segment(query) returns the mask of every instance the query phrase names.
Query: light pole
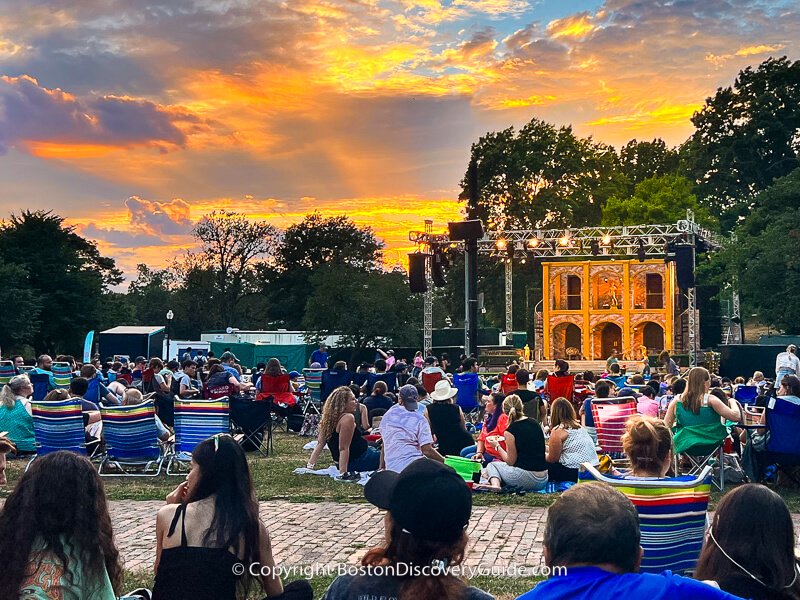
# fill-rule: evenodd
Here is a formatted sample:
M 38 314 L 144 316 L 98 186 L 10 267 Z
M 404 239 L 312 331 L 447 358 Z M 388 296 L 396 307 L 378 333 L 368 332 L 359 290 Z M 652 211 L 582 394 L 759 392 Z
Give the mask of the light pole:
M 166 333 L 166 355 L 165 360 L 168 361 L 170 352 L 170 330 L 171 322 L 174 317 L 174 312 L 170 309 L 166 315 L 167 322 Z

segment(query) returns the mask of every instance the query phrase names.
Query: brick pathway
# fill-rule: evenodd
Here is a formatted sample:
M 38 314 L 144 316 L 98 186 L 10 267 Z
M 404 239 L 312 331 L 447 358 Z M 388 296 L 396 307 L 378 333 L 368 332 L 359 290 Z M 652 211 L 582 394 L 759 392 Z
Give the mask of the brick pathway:
M 276 563 L 290 566 L 322 565 L 332 568 L 339 563 L 356 565 L 367 550 L 381 543 L 383 539 L 383 513 L 367 504 L 352 505 L 327 502 L 300 504 L 283 501 L 270 501 L 260 503 L 260 514 L 270 531 Z M 544 508 L 488 507 L 475 507 L 468 532 L 470 539 L 465 565 L 487 567 L 533 567 L 542 564 L 542 540 L 546 513 Z M 155 549 L 155 516 L 163 501 L 115 501 L 110 503 L 112 520 L 118 546 L 127 570 L 152 569 Z

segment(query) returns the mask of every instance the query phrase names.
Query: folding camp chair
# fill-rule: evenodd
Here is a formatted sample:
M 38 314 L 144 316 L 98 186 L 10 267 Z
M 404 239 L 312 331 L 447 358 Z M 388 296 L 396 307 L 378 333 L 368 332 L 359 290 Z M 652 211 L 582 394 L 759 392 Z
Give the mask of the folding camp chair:
M 480 379 L 477 373 L 471 372 L 466 373 L 455 373 L 453 376 L 453 385 L 458 391 L 455 398 L 457 406 L 460 406 L 465 416 L 465 420 L 474 426 L 481 421 L 482 411 L 482 407 L 479 401 L 478 395 L 480 391 Z
M 575 379 L 574 375 L 557 376 L 551 375 L 547 375 L 545 392 L 548 397 L 548 403 L 550 404 L 559 397 L 563 397 L 570 401 L 576 409 L 576 411 L 580 409 L 579 403 L 576 403 L 574 394 L 575 384 Z
M 420 380 L 422 385 L 428 393 L 432 393 L 435 389 L 435 384 L 446 378 L 441 371 L 436 371 L 428 373 L 422 371 Z
M 303 373 L 305 380 L 306 386 L 308 389 L 311 400 L 319 404 L 322 402 L 321 397 L 322 375 L 325 369 L 314 369 L 304 368 Z
M 195 447 L 201 442 L 216 434 L 229 432 L 229 402 L 227 397 L 210 400 L 180 399 L 175 401 L 175 446 L 174 451 L 170 456 L 167 466 L 167 474 L 172 475 L 186 474 L 181 471 L 181 467 L 186 467 L 191 460 L 191 454 Z
M 262 398 L 254 398 L 235 396 L 230 396 L 230 412 L 231 426 L 242 437 L 236 436 L 245 451 L 257 451 L 263 456 L 274 455 L 273 432 L 273 396 L 269 395 Z M 266 432 L 266 451 L 264 447 L 264 436 Z
M 711 422 L 695 425 L 676 426 L 673 438 L 675 462 L 674 467 L 677 475 L 681 464 L 680 456 L 684 457 L 690 464 L 688 475 L 695 475 L 702 471 L 706 466 L 712 466 L 716 463 L 719 467 L 719 478 L 712 481 L 720 491 L 724 491 L 724 443 L 729 434 L 728 428 L 717 418 Z M 709 407 L 701 407 L 701 411 L 714 411 Z
M 11 379 L 15 376 L 16 372 L 13 362 L 9 361 L 0 361 L 0 388 L 5 385 L 9 383 Z
M 53 362 L 51 369 L 55 383 L 58 388 L 68 388 L 72 379 L 73 374 L 69 363 L 63 362 Z
M 28 464 L 26 470 L 36 457 L 45 455 L 55 451 L 68 450 L 83 455 L 87 455 L 86 441 L 81 402 L 79 399 L 70 399 L 62 401 L 48 402 L 31 401 L 31 408 L 37 452 Z
M 766 465 L 776 464 L 783 473 L 800 486 L 800 482 L 788 467 L 795 467 L 800 465 L 800 406 L 782 397 L 771 397 L 765 411 L 765 423 L 767 431 L 765 451 L 761 455 L 761 462 Z
M 591 409 L 596 431 L 598 444 L 603 452 L 609 455 L 616 466 L 627 466 L 628 461 L 624 454 L 621 438 L 625 431 L 625 426 L 628 419 L 637 413 L 636 399 L 629 397 L 621 397 L 623 398 L 591 399 Z
M 518 383 L 515 374 L 504 373 L 500 380 L 500 390 L 504 395 L 508 395 L 512 393 L 518 389 Z
M 389 392 L 395 392 L 397 389 L 397 374 L 393 372 L 385 372 L 383 373 L 369 373 L 367 380 L 368 390 L 372 390 L 377 381 L 381 381 L 385 383 Z
M 152 477 L 160 474 L 165 458 L 164 446 L 159 440 L 159 431 L 155 421 L 155 407 L 152 399 L 136 405 L 107 407 L 101 406 L 100 411 L 103 424 L 103 436 L 105 440 L 106 451 L 98 468 L 98 473 L 102 476 L 116 475 L 121 476 L 143 476 Z M 112 466 L 117 468 L 114 472 L 103 472 Z
M 734 399 L 738 401 L 743 405 L 753 404 L 758 396 L 758 386 L 753 386 L 739 385 L 734 392 Z
M 334 371 L 336 370 L 328 370 L 322 373 L 321 392 L 320 396 L 323 403 L 324 403 L 332 391 L 339 387 L 350 385 L 353 379 L 353 375 L 351 372 L 344 370 Z
M 706 465 L 697 475 L 672 478 L 654 479 L 640 479 L 603 475 L 592 465 L 583 463 L 580 481 L 596 480 L 613 486 L 630 499 L 639 513 L 641 544 L 644 552 L 639 572 L 650 573 L 660 573 L 666 570 L 689 576 L 695 568 L 705 537 L 706 515 L 711 492 L 712 468 Z
M 30 373 L 29 376 L 33 389 L 32 400 L 37 401 L 43 400 L 49 391 L 50 378 L 48 374 L 44 373 Z

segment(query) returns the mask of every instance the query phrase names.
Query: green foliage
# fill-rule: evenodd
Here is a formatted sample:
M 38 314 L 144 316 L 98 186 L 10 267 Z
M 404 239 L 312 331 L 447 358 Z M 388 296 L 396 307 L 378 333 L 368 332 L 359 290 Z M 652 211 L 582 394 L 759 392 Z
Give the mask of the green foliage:
M 5 355 L 9 355 L 13 352 L 18 351 L 37 333 L 40 326 L 41 299 L 36 290 L 31 287 L 26 269 L 18 265 L 6 263 L 0 263 L 0 279 L 4 283 L 0 288 L 0 304 L 3 308 L 3 317 L 0 321 L 0 348 L 5 349 Z
M 625 182 L 618 170 L 618 158 L 612 147 L 575 136 L 571 127 L 558 127 L 534 118 L 518 132 L 511 128 L 498 132 L 487 133 L 472 147 L 471 158 L 478 160 L 479 206 L 469 208 L 472 218 L 481 218 L 490 229 L 533 227 L 537 228 L 593 225 L 599 223 L 602 207 L 609 196 L 623 192 Z M 466 174 L 462 182 L 462 200 L 469 197 L 468 180 Z
M 633 194 L 635 186 L 647 179 L 676 173 L 679 166 L 679 154 L 677 150 L 668 147 L 664 141 L 659 138 L 650 142 L 633 139 L 621 148 L 619 157 L 620 169 L 628 181 L 628 196 Z
M 755 194 L 769 187 L 775 179 L 786 175 L 797 167 L 800 148 L 800 61 L 792 62 L 784 57 L 767 59 L 755 69 L 749 67 L 740 72 L 733 86 L 719 89 L 713 98 L 708 99 L 703 109 L 691 119 L 697 129 L 682 149 L 683 160 L 697 185 L 698 195 L 714 214 L 719 214 L 724 228 L 731 228 L 738 218 L 757 206 Z
M 707 209 L 699 205 L 696 197 L 692 192 L 692 183 L 687 179 L 678 175 L 666 175 L 646 179 L 637 184 L 631 197 L 611 197 L 602 210 L 602 225 L 607 226 L 619 226 L 641 224 L 670 224 L 686 218 L 687 208 L 694 211 L 696 221 L 712 227 L 716 224 L 709 214 Z

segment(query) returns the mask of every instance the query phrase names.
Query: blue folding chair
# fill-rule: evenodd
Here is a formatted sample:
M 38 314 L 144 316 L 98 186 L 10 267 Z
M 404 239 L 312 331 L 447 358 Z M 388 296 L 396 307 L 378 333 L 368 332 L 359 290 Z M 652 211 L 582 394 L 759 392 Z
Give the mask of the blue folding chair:
M 458 391 L 456 398 L 456 402 L 462 409 L 465 414 L 473 411 L 479 407 L 478 395 L 480 386 L 480 380 L 477 373 L 470 372 L 468 373 L 455 373 L 453 376 L 453 385 Z
M 383 373 L 369 373 L 367 378 L 368 390 L 372 390 L 377 381 L 381 381 L 386 384 L 389 392 L 395 392 L 397 389 L 397 374 L 393 372 L 385 372 Z
M 353 379 L 353 373 L 345 370 L 344 371 L 326 370 L 322 375 L 320 398 L 323 403 L 333 390 L 339 387 L 350 385 Z
M 352 383 L 359 386 L 360 388 L 364 386 L 368 381 L 369 373 L 358 372 L 353 374 Z
M 188 399 L 176 399 L 174 408 L 175 428 L 175 443 L 174 450 L 170 455 L 167 466 L 167 474 L 172 475 L 184 474 L 183 468 L 187 467 L 191 460 L 191 453 L 198 444 L 212 436 L 221 433 L 228 433 L 230 429 L 229 408 L 229 402 L 227 397 L 223 397 L 212 400 Z
M 100 411 L 103 424 L 103 434 L 106 444 L 106 450 L 97 472 L 102 476 L 156 476 L 160 474 L 165 457 L 165 453 L 158 437 L 159 433 L 155 420 L 155 408 L 152 399 L 136 405 L 101 407 Z M 117 470 L 103 472 L 113 466 Z
M 0 388 L 9 383 L 11 379 L 16 375 L 16 371 L 12 361 L 0 361 Z
M 734 392 L 734 398 L 742 404 L 745 405 L 754 403 L 758 395 L 758 386 L 753 386 L 739 385 Z
M 32 401 L 31 406 L 37 455 L 33 457 L 26 468 L 39 456 L 62 450 L 72 451 L 82 455 L 87 455 L 85 432 L 80 399 L 68 399 L 63 401 L 47 402 Z
M 42 401 L 49 392 L 49 375 L 44 373 L 30 373 L 29 376 L 33 389 L 32 401 Z

